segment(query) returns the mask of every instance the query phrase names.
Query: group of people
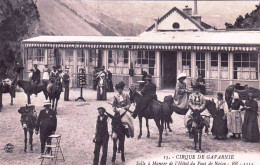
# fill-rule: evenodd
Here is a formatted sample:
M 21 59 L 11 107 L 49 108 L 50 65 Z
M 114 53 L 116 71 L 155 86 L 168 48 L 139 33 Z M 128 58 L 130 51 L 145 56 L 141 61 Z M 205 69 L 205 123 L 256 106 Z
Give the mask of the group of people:
M 217 95 L 217 100 L 214 100 L 216 107 L 217 111 L 214 116 L 212 129 L 211 130 L 216 139 L 225 139 L 228 133 L 229 132 L 233 134 L 230 138 L 241 138 L 241 133 L 243 140 L 251 142 L 259 142 L 259 136 L 258 119 L 257 121 L 258 113 L 258 103 L 254 99 L 252 93 L 249 93 L 247 99 L 245 103 L 239 98 L 239 94 L 236 92 L 234 92 L 230 109 L 226 109 L 225 107 L 226 102 L 223 98 L 223 93 L 219 92 Z M 193 93 L 189 92 L 184 81 L 187 77 L 185 73 L 181 73 L 178 77 L 178 81 L 176 86 L 174 98 L 176 106 L 182 109 L 188 109 L 190 110 L 186 113 L 184 122 L 186 127 L 188 126 L 188 122 L 192 120 L 194 112 L 198 112 L 206 116 L 203 121 L 206 127 L 205 132 L 208 133 L 209 123 L 209 117 L 210 115 L 208 111 L 205 107 L 206 103 L 203 95 L 201 92 L 201 88 L 198 84 L 193 86 Z M 246 111 L 244 117 L 244 122 L 242 122 L 241 111 Z M 194 126 L 194 123 L 191 124 Z
M 43 70 L 42 77 L 42 81 L 48 83 L 48 82 L 53 83 L 58 80 L 61 88 L 64 87 L 65 90 L 64 95 L 64 101 L 69 101 L 69 86 L 70 80 L 69 69 L 67 68 L 65 69 L 65 73 L 59 68 L 55 66 L 52 67 L 52 70 L 48 68 L 48 65 L 45 65 L 45 67 Z M 41 81 L 41 72 L 38 68 L 38 64 L 34 64 L 34 69 L 31 69 L 29 75 L 29 79 L 34 86 L 37 86 Z
M 97 100 L 107 100 L 107 92 L 114 92 L 114 89 L 112 79 L 112 74 L 110 70 L 111 69 L 107 69 L 107 73 L 105 70 L 105 66 L 103 66 L 99 68 L 98 67 L 94 67 L 92 74 L 93 84 L 93 90 L 97 90 Z
M 121 152 L 121 158 L 122 162 L 125 162 L 125 156 L 124 151 L 125 151 L 124 147 L 125 137 L 133 137 L 133 124 L 131 118 L 131 117 L 127 112 L 130 106 L 130 99 L 129 95 L 123 92 L 125 84 L 124 82 L 119 82 L 119 83 L 115 85 L 115 87 L 118 93 L 114 96 L 112 106 L 114 111 L 114 115 L 108 113 L 104 107 L 99 107 L 98 110 L 99 114 L 97 118 L 96 127 L 96 129 L 93 141 L 95 144 L 94 155 L 94 159 L 93 163 L 94 165 L 98 165 L 99 163 L 99 157 L 101 146 L 102 148 L 102 155 L 100 163 L 101 165 L 105 165 L 107 159 L 108 141 L 109 140 L 108 125 L 107 121 L 109 117 L 110 118 L 112 119 L 111 123 L 112 129 L 111 137 L 113 141 L 113 153 L 112 157 L 111 162 L 115 162 L 116 160 L 116 154 L 117 152 Z

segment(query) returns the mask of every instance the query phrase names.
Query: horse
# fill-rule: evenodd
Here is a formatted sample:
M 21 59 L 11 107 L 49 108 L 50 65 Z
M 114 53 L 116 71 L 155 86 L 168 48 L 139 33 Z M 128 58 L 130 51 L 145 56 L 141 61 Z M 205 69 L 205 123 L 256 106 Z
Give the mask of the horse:
M 35 110 L 35 106 L 27 106 L 27 105 L 24 107 L 19 107 L 21 108 L 17 111 L 21 114 L 21 122 L 24 132 L 24 152 L 27 152 L 27 134 L 29 131 L 29 138 L 30 150 L 33 151 L 33 147 L 32 143 L 33 139 L 33 130 L 34 130 L 36 126 L 37 114 Z
M 254 98 L 256 98 L 260 99 L 260 90 L 252 87 L 248 87 L 247 85 L 243 86 L 231 85 L 226 89 L 225 94 L 225 99 L 227 103 L 229 109 L 230 109 L 232 101 L 233 92 L 237 92 L 239 95 L 239 96 L 242 100 L 246 100 L 247 99 L 247 95 L 250 93 L 252 93 Z
M 144 117 L 146 120 L 147 131 L 147 135 L 148 139 L 150 137 L 150 133 L 149 128 L 148 119 L 154 119 L 154 120 L 159 131 L 159 134 L 158 147 L 161 147 L 162 139 L 163 127 L 166 115 L 168 113 L 167 110 L 163 109 L 162 103 L 156 100 L 153 100 L 147 108 L 143 109 L 143 112 L 138 112 L 138 115 L 137 113 L 139 120 L 140 132 L 138 136 L 138 139 L 140 139 L 142 135 L 142 118 Z M 130 94 L 130 100 L 138 104 L 141 99 L 142 101 L 142 97 L 144 97 L 139 93 L 137 92 L 135 87 L 129 87 L 130 91 L 129 96 Z
M 58 102 L 60 98 L 60 93 L 61 95 L 62 89 L 60 79 L 55 79 L 57 80 L 50 80 L 52 81 L 48 84 L 47 89 L 48 94 L 50 102 L 51 104 L 52 102 L 52 111 L 53 109 L 56 113 L 57 115 L 57 108 Z
M 2 103 L 2 94 L 5 93 L 9 93 L 11 97 L 11 101 L 10 105 L 13 105 L 13 98 L 15 98 L 15 90 L 16 88 L 18 75 L 17 74 L 13 80 L 12 80 L 8 78 L 3 80 L 4 81 L 0 82 L 0 112 L 3 106 Z
M 41 83 L 40 83 L 36 85 L 37 84 L 32 84 L 31 81 L 19 80 L 17 81 L 17 85 L 23 89 L 27 96 L 27 104 L 31 104 L 31 102 L 30 95 L 33 94 L 37 94 L 41 92 L 43 92 L 45 96 L 46 101 L 48 98 L 47 86 L 47 82 L 45 81 L 41 81 Z

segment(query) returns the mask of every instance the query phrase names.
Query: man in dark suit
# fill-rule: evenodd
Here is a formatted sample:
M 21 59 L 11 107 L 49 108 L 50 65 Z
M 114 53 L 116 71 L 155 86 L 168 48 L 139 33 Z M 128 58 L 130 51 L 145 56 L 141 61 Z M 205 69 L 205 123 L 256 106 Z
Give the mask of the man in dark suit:
M 35 85 L 36 83 L 36 85 L 40 83 L 40 78 L 41 74 L 39 68 L 38 70 L 37 64 L 34 64 L 34 71 L 32 76 L 32 80 Z
M 94 154 L 94 158 L 93 165 L 98 165 L 99 163 L 99 159 L 100 149 L 102 145 L 102 150 L 103 154 L 102 155 L 100 164 L 102 165 L 106 165 L 107 153 L 109 136 L 108 131 L 107 122 L 108 116 L 103 113 L 106 111 L 105 108 L 101 107 L 98 108 L 99 115 L 97 118 L 96 129 L 95 136 L 93 140 L 93 141 L 95 144 Z
M 157 100 L 156 90 L 156 86 L 152 81 L 152 77 L 149 73 L 149 75 L 147 75 L 145 79 L 146 81 L 145 85 L 144 86 L 141 91 L 141 93 L 143 96 L 139 103 L 137 103 L 136 108 L 133 114 L 134 119 L 140 111 L 141 112 L 150 105 L 151 101 L 153 100 Z
M 69 81 L 70 83 L 69 69 L 65 69 L 65 73 L 62 77 L 63 81 L 63 87 L 65 88 L 64 97 L 64 101 L 69 101 Z
M 205 80 L 201 74 L 200 74 L 197 80 L 196 79 L 196 84 L 199 89 L 200 89 L 200 93 L 204 95 L 206 94 L 205 81 Z
M 55 133 L 57 125 L 57 121 L 56 114 L 53 110 L 50 109 L 51 105 L 52 104 L 45 104 L 44 107 L 45 109 L 40 111 L 40 113 L 37 120 L 36 127 L 36 135 L 40 129 L 40 133 L 41 149 L 41 154 L 44 154 L 45 144 L 47 141 L 47 144 L 51 144 L 51 139 L 47 137 Z M 50 151 L 50 148 L 49 147 L 48 152 Z

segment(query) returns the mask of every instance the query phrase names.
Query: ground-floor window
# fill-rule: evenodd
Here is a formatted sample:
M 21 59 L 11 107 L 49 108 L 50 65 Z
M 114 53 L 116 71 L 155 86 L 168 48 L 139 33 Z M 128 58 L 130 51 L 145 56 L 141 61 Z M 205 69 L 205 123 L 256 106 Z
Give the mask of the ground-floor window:
M 218 52 L 211 52 L 211 60 L 210 64 L 211 62 L 210 73 L 210 78 L 218 78 Z
M 234 79 L 251 80 L 257 80 L 258 78 L 258 54 L 256 53 L 234 53 Z
M 229 67 L 228 63 L 229 57 L 227 52 L 223 53 L 220 54 L 221 66 L 221 71 L 220 78 L 224 79 L 228 79 L 229 78 L 229 74 L 228 67 Z
M 133 51 L 134 65 L 134 73 L 137 75 L 141 75 L 143 70 L 150 74 L 153 75 L 155 74 L 155 51 Z
M 196 63 L 198 74 L 198 75 L 202 75 L 205 79 L 205 52 L 196 52 Z
M 55 63 L 54 60 L 55 62 L 54 49 L 47 49 L 47 58 L 48 56 L 47 61 L 48 59 L 47 63 L 48 67 L 53 67 Z
M 78 65 L 85 65 L 85 54 L 83 49 L 78 49 L 77 52 L 77 61 Z
M 73 63 L 74 59 L 73 54 L 73 49 L 65 49 L 65 66 L 67 69 L 68 67 L 70 71 L 74 73 L 74 69 L 73 71 L 74 65 L 74 61 Z
M 182 72 L 186 73 L 186 74 L 189 78 L 191 75 L 191 52 L 182 52 Z
M 112 73 L 117 74 L 128 74 L 128 70 L 129 68 L 128 64 L 129 60 L 129 54 L 127 50 L 109 50 L 108 59 L 108 67 L 111 71 Z

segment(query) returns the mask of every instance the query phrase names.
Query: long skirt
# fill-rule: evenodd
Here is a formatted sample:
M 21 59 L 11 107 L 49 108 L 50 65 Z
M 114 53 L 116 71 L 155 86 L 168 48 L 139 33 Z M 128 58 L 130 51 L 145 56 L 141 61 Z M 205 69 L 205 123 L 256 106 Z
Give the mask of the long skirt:
M 114 92 L 113 84 L 112 80 L 108 80 L 108 91 L 106 92 Z
M 227 120 L 222 118 L 225 116 L 224 111 L 222 108 L 221 110 L 217 111 L 216 114 L 215 118 L 213 120 L 213 124 L 212 128 L 211 132 L 212 130 L 212 135 L 218 136 L 220 137 L 224 137 L 228 134 L 227 121 Z
M 107 100 L 107 89 L 103 86 L 98 86 L 97 89 L 97 100 Z
M 123 117 L 121 120 L 123 124 L 128 130 L 128 132 L 131 138 L 135 137 L 134 136 L 134 124 L 133 119 L 130 113 L 128 111 Z M 122 113 L 124 113 L 124 111 L 126 111 L 121 108 L 117 108 L 117 112 L 118 110 L 121 116 Z
M 227 116 L 227 123 L 229 132 L 234 133 L 242 133 L 242 120 L 241 113 L 237 110 L 230 110 L 232 111 L 228 113 Z
M 258 122 L 257 113 L 255 112 L 246 111 L 244 119 L 244 122 L 242 128 L 242 138 L 243 138 L 251 142 L 258 142 L 259 140 L 259 133 Z

